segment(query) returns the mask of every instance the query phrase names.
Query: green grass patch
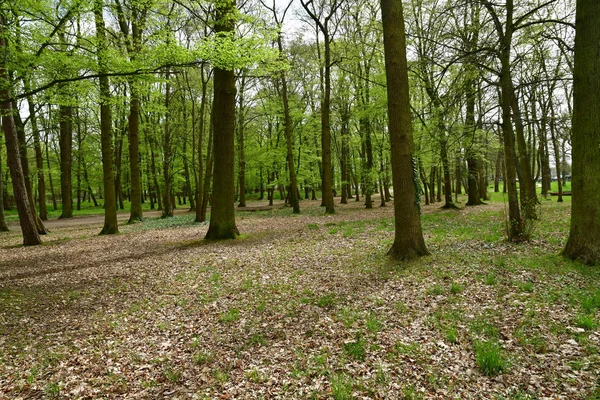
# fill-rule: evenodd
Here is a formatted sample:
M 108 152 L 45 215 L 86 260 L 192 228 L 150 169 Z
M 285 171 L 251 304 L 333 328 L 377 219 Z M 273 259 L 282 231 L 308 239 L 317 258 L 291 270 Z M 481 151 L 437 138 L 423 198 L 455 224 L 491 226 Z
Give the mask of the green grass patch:
M 223 324 L 230 324 L 237 321 L 240 317 L 240 313 L 238 309 L 233 308 L 223 313 L 219 316 L 219 322 Z
M 499 344 L 495 341 L 477 341 L 475 344 L 475 356 L 478 367 L 482 373 L 488 376 L 494 376 L 503 372 L 506 368 L 506 361 L 502 353 L 502 350 Z

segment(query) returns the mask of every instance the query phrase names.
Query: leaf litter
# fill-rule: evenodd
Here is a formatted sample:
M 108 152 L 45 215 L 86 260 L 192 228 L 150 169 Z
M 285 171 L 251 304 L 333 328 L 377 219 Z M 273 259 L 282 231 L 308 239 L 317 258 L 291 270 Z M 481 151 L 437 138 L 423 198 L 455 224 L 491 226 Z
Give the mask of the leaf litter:
M 499 205 L 448 212 L 425 206 L 424 229 L 433 255 L 412 263 L 396 265 L 384 256 L 393 238 L 392 206 L 365 211 L 359 203 L 339 207 L 335 216 L 323 216 L 317 202 L 304 202 L 301 216 L 292 216 L 287 208 L 267 213 L 238 213 L 237 224 L 244 237 L 232 242 L 202 242 L 207 226 L 183 223 L 171 228 L 123 229 L 122 235 L 97 237 L 98 224 L 56 227 L 44 245 L 33 248 L 19 247 L 20 236 L 13 232 L 0 238 L 0 398 L 196 398 L 241 399 L 264 398 L 380 398 L 549 398 L 586 398 L 596 393 L 599 341 L 594 308 L 587 329 L 575 325 L 588 289 L 597 285 L 598 275 L 576 268 L 555 255 L 561 248 L 543 235 L 525 246 L 481 239 L 478 230 L 501 229 L 501 217 L 492 228 L 482 214 L 502 213 Z M 474 350 L 478 342 L 494 342 L 506 364 L 501 373 L 487 377 L 478 366 Z M 451 231 L 461 224 L 472 228 L 474 235 Z M 553 210 L 552 217 L 568 218 L 566 210 Z M 431 231 L 440 225 L 450 230 L 446 236 Z M 549 231 L 539 234 L 559 238 L 561 233 Z

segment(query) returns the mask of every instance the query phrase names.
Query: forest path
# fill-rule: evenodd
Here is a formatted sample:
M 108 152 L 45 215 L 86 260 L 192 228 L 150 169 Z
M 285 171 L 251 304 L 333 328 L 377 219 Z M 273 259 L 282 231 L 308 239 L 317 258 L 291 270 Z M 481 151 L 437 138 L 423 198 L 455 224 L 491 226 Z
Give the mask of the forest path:
M 56 228 L 70 227 L 92 225 L 102 225 L 104 222 L 104 214 L 97 214 L 95 215 L 77 216 L 65 219 L 50 219 L 44 222 L 45 227 L 50 230 Z M 247 202 L 247 207 L 242 208 L 236 207 L 237 210 L 244 211 L 259 211 L 256 209 L 265 210 L 270 209 L 268 205 L 268 201 Z M 128 221 L 130 215 L 129 211 L 119 211 L 117 217 L 119 225 Z M 173 210 L 174 216 L 192 214 L 195 212 L 187 207 L 178 208 Z M 157 218 L 161 216 L 162 211 L 152 210 L 144 212 L 144 218 Z M 20 230 L 18 219 L 9 223 L 9 228 L 16 230 Z M 273 207 L 279 207 L 283 206 L 283 201 L 275 201 Z M 210 206 L 207 211 L 210 212 Z

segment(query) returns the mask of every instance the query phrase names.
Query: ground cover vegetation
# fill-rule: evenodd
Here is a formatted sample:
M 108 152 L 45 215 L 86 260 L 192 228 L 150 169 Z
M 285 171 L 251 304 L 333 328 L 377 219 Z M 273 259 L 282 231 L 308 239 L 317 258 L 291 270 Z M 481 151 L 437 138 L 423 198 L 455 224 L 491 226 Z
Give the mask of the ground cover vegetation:
M 569 203 L 545 202 L 531 242 L 516 244 L 505 241 L 505 201 L 492 199 L 486 207 L 442 210 L 436 205 L 423 206 L 423 231 L 431 255 L 398 265 L 385 255 L 394 238 L 393 207 L 384 207 L 365 214 L 363 204 L 340 205 L 335 215 L 323 217 L 319 201 L 301 201 L 303 213 L 297 217 L 287 206 L 262 213 L 237 211 L 237 226 L 245 234 L 235 241 L 201 241 L 209 225 L 194 223 L 194 212 L 176 214 L 173 218 L 147 217 L 143 224 L 120 224 L 121 235 L 97 237 L 103 219 L 97 216 L 84 225 L 69 225 L 75 221 L 58 221 L 43 247 L 21 247 L 19 232 L 5 234 L 1 251 L 0 391 L 10 398 L 177 397 L 214 398 L 446 398 L 513 399 L 555 397 L 590 399 L 598 395 L 596 372 L 599 366 L 600 336 L 597 331 L 600 300 L 597 270 L 559 256 L 569 231 Z
M 0 109 L 3 137 L 0 141 L 0 327 L 0 390 L 15 397 L 192 396 L 325 398 L 384 397 L 595 398 L 597 310 L 600 305 L 595 267 L 600 261 L 600 30 L 600 4 L 595 0 L 501 1 L 375 0 L 177 0 L 23 0 L 0 3 Z

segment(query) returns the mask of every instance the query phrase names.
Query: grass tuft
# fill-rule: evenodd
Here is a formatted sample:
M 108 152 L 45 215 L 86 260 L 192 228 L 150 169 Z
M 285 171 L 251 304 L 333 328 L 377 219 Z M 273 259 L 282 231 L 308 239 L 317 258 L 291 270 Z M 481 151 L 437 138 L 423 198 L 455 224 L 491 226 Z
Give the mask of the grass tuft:
M 488 376 L 494 376 L 503 372 L 506 367 L 506 361 L 503 356 L 500 345 L 494 341 L 478 341 L 475 345 L 475 356 L 478 366 L 482 373 Z

